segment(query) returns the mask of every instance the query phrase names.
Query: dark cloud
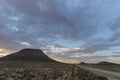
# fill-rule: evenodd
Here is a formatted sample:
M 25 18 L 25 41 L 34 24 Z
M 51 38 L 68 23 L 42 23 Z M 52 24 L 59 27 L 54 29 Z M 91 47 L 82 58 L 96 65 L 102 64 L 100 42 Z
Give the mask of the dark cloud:
M 33 22 L 33 26 L 34 26 L 39 29 L 40 28 L 42 28 L 47 33 L 49 33 L 53 35 L 60 35 L 64 37 L 64 38 L 68 37 L 67 38 L 78 40 L 80 39 L 81 40 L 90 37 L 95 34 L 96 30 L 97 32 L 97 27 L 99 23 L 99 22 L 94 23 L 96 24 L 92 24 L 96 19 L 94 18 L 100 16 L 95 14 L 98 14 L 94 12 L 97 12 L 96 9 L 92 8 L 93 7 L 92 4 L 84 5 L 85 2 L 82 4 L 86 7 L 81 8 L 80 6 L 76 7 L 74 5 L 67 5 L 68 2 L 66 1 L 59 1 L 51 0 L 53 1 L 43 0 L 45 1 L 41 0 L 40 1 L 36 0 L 37 1 L 30 0 L 26 1 L 22 0 L 21 1 L 17 0 L 12 0 L 8 1 L 14 6 L 15 6 L 16 10 L 21 11 L 30 17 L 32 17 L 24 20 L 28 20 L 32 22 Z M 39 24 L 44 24 L 40 26 L 38 27 L 37 27 L 36 24 L 41 25 Z M 30 22 L 26 22 L 29 24 L 30 24 Z M 70 4 L 71 4 L 72 1 L 70 1 Z M 80 3 L 80 2 L 81 1 L 77 2 Z M 85 10 L 87 9 L 88 11 Z M 37 16 L 38 18 L 35 17 Z M 90 19 L 93 18 L 92 20 Z M 37 23 L 36 21 L 37 18 Z M 93 2 L 95 2 L 94 0 Z

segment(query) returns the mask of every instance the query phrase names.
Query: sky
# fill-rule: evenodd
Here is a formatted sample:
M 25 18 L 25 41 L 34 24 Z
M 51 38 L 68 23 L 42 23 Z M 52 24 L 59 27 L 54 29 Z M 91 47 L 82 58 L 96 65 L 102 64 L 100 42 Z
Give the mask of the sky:
M 30 48 L 41 49 L 48 55 L 56 60 L 64 62 L 73 63 L 78 63 L 82 61 L 90 63 L 95 63 L 101 61 L 107 61 L 111 62 L 120 63 L 120 8 L 120 0 L 0 0 L 0 57 L 7 55 L 20 50 L 24 48 Z

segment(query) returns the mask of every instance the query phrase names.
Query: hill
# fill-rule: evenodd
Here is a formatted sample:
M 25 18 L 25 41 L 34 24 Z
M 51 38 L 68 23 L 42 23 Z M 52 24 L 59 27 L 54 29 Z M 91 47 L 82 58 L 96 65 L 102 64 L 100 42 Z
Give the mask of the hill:
M 117 65 L 119 64 L 109 62 L 103 61 L 100 62 L 96 64 L 99 65 Z
M 36 49 L 23 49 L 18 52 L 8 55 L 4 57 L 0 58 L 0 60 L 7 61 L 34 61 L 47 62 L 58 62 L 56 61 L 55 61 L 47 56 L 42 50 Z
M 86 65 L 88 63 L 82 62 L 78 64 L 82 65 Z
M 78 64 L 82 65 L 118 65 L 120 64 L 110 62 L 104 61 L 100 61 L 102 62 L 94 63 L 88 63 L 82 62 Z

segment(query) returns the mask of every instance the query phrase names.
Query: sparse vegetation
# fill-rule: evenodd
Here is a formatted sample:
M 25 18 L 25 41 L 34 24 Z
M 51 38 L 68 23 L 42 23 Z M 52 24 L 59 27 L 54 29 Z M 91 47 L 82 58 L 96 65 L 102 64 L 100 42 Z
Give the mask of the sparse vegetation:
M 46 62 L 48 63 L 36 62 L 21 62 L 9 61 L 11 62 L 7 61 L 4 61 L 0 62 L 0 80 L 108 80 L 105 77 L 99 76 L 92 73 L 88 71 L 82 69 L 74 65 L 66 64 L 58 63 L 54 63 Z

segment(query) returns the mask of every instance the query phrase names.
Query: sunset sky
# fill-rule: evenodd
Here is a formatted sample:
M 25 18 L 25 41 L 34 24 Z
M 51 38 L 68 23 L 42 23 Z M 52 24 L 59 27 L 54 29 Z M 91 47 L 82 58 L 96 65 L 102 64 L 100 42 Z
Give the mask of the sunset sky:
M 4 56 L 9 54 L 20 50 L 24 48 L 31 48 L 40 49 L 44 50 L 45 53 L 54 58 L 60 61 L 67 62 L 72 62 L 74 63 L 82 61 L 89 62 L 109 61 L 111 62 L 120 63 L 120 0 L 0 0 L 0 57 Z

